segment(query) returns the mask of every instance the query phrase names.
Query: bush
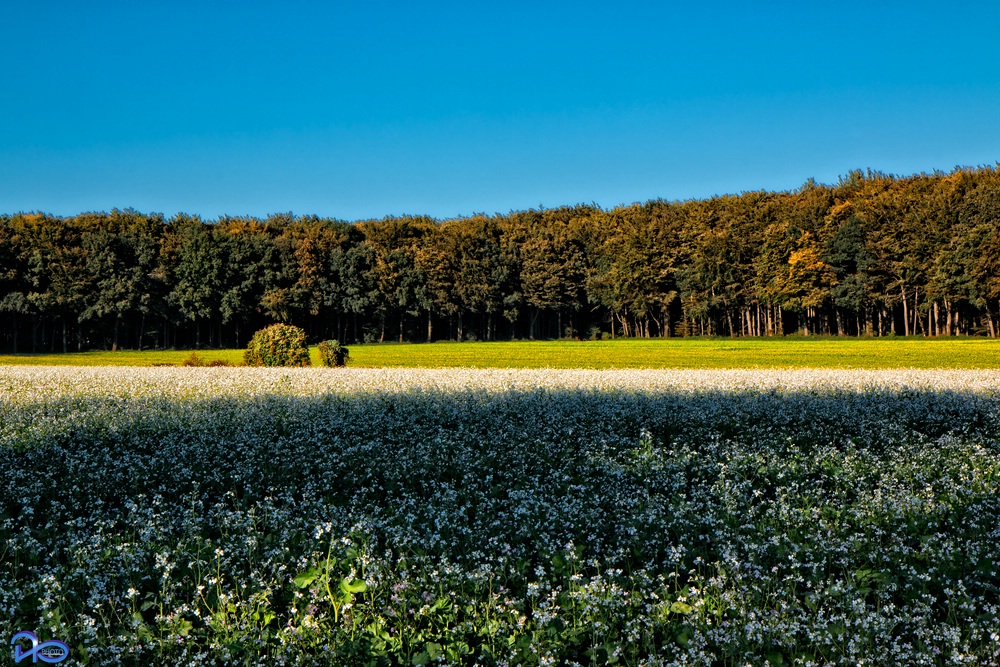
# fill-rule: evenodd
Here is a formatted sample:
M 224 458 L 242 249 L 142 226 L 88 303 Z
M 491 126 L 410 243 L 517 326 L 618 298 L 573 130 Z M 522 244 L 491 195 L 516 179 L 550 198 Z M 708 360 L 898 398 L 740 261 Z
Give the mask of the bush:
M 282 324 L 274 324 L 255 333 L 244 354 L 245 363 L 249 366 L 309 366 L 310 363 L 305 331 L 298 327 Z
M 344 366 L 349 356 L 349 350 L 340 344 L 338 340 L 328 340 L 320 343 L 318 347 L 322 365 L 328 367 L 337 367 Z
M 206 365 L 205 361 L 195 352 L 191 352 L 189 356 L 182 361 L 180 365 L 186 367 L 202 367 Z
M 193 350 L 190 355 L 181 361 L 180 365 L 184 367 L 217 367 L 230 366 L 230 363 L 224 360 L 214 359 L 216 360 L 206 361 L 195 352 Z M 169 366 L 172 364 L 153 364 L 156 365 Z

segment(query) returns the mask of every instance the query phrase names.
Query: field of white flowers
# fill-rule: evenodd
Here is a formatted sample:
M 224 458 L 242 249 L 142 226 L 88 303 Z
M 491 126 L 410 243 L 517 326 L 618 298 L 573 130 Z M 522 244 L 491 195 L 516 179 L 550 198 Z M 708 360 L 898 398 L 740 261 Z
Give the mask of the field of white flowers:
M 1000 665 L 1000 373 L 967 371 L 514 371 L 192 368 L 22 368 L 0 370 L 0 639 L 24 630 L 69 644 L 72 664 L 99 665 L 827 665 Z

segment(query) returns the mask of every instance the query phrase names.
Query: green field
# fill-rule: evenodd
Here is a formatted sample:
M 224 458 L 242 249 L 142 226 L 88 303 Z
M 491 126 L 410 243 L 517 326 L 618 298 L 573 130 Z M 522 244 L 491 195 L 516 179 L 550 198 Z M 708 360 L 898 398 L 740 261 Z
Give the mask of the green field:
M 169 350 L 158 350 L 136 351 L 130 350 L 113 352 L 107 351 L 96 351 L 76 353 L 26 354 L 0 354 L 0 365 L 39 365 L 54 366 L 59 365 L 82 366 L 134 366 L 179 365 L 193 353 L 189 350 Z M 197 350 L 197 356 L 206 363 L 213 361 L 223 361 L 232 365 L 242 364 L 243 351 L 234 349 Z
M 609 341 L 550 341 L 456 342 L 350 345 L 352 366 L 367 367 L 566 368 L 608 369 L 613 368 L 791 368 L 795 367 L 876 369 L 883 368 L 1000 368 L 1000 340 L 961 338 L 942 339 L 904 338 L 863 339 L 818 337 L 793 338 L 697 339 L 632 339 Z M 93 365 L 148 366 L 160 364 L 178 365 L 192 353 L 185 350 L 158 350 L 154 351 L 87 352 L 83 353 L 0 355 L 0 365 Z M 203 350 L 196 353 L 205 362 L 216 360 L 236 365 L 242 363 L 242 350 Z M 318 353 L 312 348 L 313 363 L 319 365 Z

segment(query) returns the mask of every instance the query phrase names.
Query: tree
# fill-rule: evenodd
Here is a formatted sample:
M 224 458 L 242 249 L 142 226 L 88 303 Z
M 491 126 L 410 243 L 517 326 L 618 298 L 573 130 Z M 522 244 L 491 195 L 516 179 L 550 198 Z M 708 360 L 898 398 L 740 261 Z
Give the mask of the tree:
M 0 239 L 0 259 L 5 260 L 0 266 L 0 311 L 10 313 L 12 350 L 18 352 L 18 337 L 21 314 L 32 318 L 32 352 L 35 352 L 37 321 L 39 306 L 47 305 L 45 300 L 38 297 L 45 291 L 44 285 L 47 279 L 43 271 L 44 266 L 39 251 L 40 239 L 45 237 L 48 229 L 53 227 L 51 219 L 41 214 L 18 214 L 7 220 L 5 239 Z
M 422 235 L 421 242 L 416 246 L 413 259 L 418 276 L 415 298 L 419 308 L 426 313 L 427 321 L 426 340 L 430 343 L 433 339 L 433 323 L 435 317 L 443 317 L 452 318 L 458 313 L 459 307 L 455 293 L 454 277 L 457 272 L 455 265 L 457 254 L 456 239 L 449 225 L 431 227 Z
M 364 242 L 371 250 L 371 263 L 368 278 L 373 288 L 369 293 L 369 301 L 379 318 L 380 333 L 379 342 L 383 342 L 385 338 L 387 317 L 394 312 L 398 314 L 400 343 L 404 336 L 404 314 L 416 314 L 419 307 L 417 300 L 419 277 L 414 258 L 419 237 L 429 219 L 387 218 L 375 223 L 363 223 Z
M 173 286 L 168 298 L 177 308 L 182 317 L 195 325 L 195 347 L 201 347 L 201 325 L 206 321 L 210 326 L 213 318 L 218 315 L 222 289 L 223 261 L 218 247 L 213 241 L 211 232 L 198 218 L 179 214 L 170 222 L 169 233 L 174 237 L 170 259 L 172 264 L 170 274 Z M 211 344 L 211 326 L 209 327 L 209 344 Z
M 564 314 L 577 312 L 586 300 L 585 293 L 586 264 L 581 239 L 577 238 L 569 222 L 581 212 L 568 208 L 532 213 L 526 217 L 526 240 L 521 244 L 520 259 L 520 286 L 525 305 L 530 308 L 529 338 L 534 339 L 539 332 L 539 316 L 547 312 L 553 312 L 557 317 L 556 338 L 565 335 L 562 324 Z
M 223 218 L 212 229 L 213 242 L 221 256 L 225 258 L 220 275 L 219 314 L 223 325 L 232 327 L 236 345 L 240 347 L 241 331 L 261 315 L 264 309 L 264 295 L 275 287 L 282 272 L 273 237 L 281 232 L 264 222 L 251 218 Z
M 855 320 L 854 329 L 859 336 L 868 330 L 869 319 L 864 315 L 871 306 L 872 282 L 869 273 L 873 267 L 873 259 L 867 249 L 865 234 L 860 218 L 853 213 L 853 207 L 850 202 L 843 202 L 834 207 L 828 217 L 828 237 L 823 248 L 823 260 L 833 272 L 836 282 L 830 293 L 838 335 L 846 335 L 849 315 Z
M 84 251 L 88 282 L 94 289 L 84 297 L 85 307 L 80 316 L 81 321 L 92 320 L 112 321 L 112 350 L 117 351 L 122 323 L 137 315 L 141 322 L 137 338 L 138 346 L 141 350 L 145 320 L 152 310 L 154 272 L 157 264 L 158 242 L 156 233 L 162 224 L 160 220 L 148 218 L 129 209 L 124 211 L 113 210 L 108 218 L 81 235 L 81 245 Z
M 453 267 L 453 297 L 458 320 L 458 340 L 463 338 L 463 314 L 485 315 L 483 331 L 484 337 L 491 340 L 494 336 L 494 317 L 502 312 L 504 303 L 504 287 L 508 279 L 508 268 L 505 264 L 501 247 L 501 231 L 495 220 L 480 215 L 454 222 L 449 225 L 446 232 L 451 238 L 450 248 L 454 262 Z
M 633 330 L 646 337 L 650 335 L 649 320 L 653 321 L 660 336 L 669 335 L 671 328 L 669 308 L 678 299 L 677 268 L 678 229 L 673 225 L 675 219 L 669 204 L 659 203 L 616 210 L 600 220 L 604 231 L 594 250 L 586 253 L 592 258 L 587 279 L 588 300 L 605 308 L 621 321 L 627 332 L 630 319 Z
M 804 314 L 802 320 L 803 334 L 820 333 L 817 318 L 817 311 L 825 305 L 830 296 L 831 288 L 836 285 L 836 273 L 822 260 L 820 250 L 813 242 L 811 235 L 804 234 L 801 243 L 801 247 L 790 254 L 788 261 L 788 269 L 782 289 L 783 306 L 791 311 Z

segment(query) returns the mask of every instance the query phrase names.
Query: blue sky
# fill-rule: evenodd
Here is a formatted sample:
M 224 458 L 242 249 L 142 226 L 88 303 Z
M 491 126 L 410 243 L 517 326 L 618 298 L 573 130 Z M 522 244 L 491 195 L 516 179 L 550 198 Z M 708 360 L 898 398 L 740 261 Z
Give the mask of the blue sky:
M 41 211 L 62 215 L 130 207 L 146 212 L 260 216 L 287 211 L 353 220 L 411 213 L 441 218 L 591 202 L 605 207 L 657 198 L 688 199 L 757 189 L 792 190 L 809 178 L 829 183 L 857 167 L 902 174 L 996 163 L 1000 158 L 1000 2 L 684 3 L 537 2 L 261 3 L 248 2 L 94 3 L 0 2 L 0 212 Z

